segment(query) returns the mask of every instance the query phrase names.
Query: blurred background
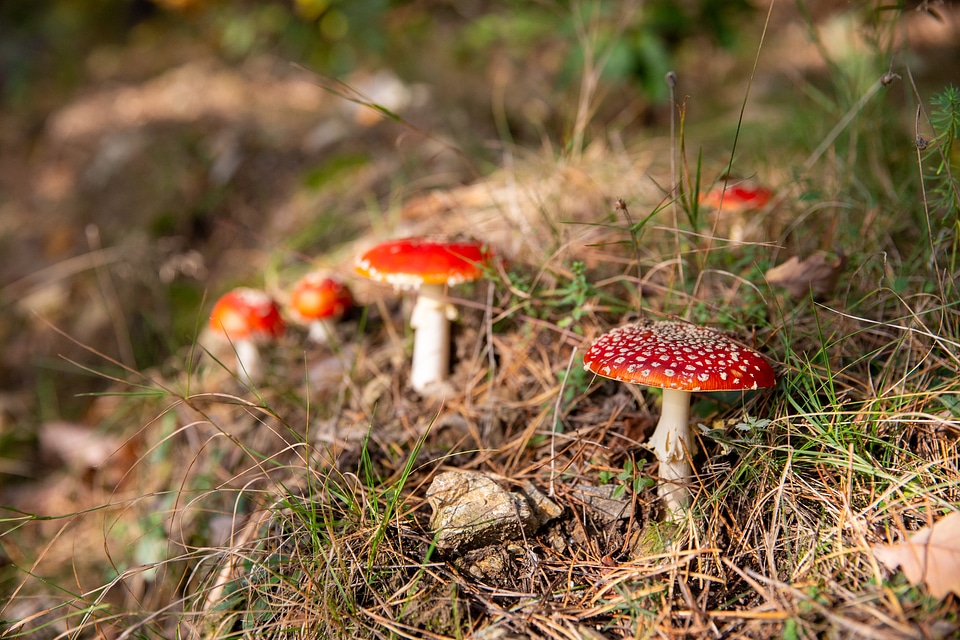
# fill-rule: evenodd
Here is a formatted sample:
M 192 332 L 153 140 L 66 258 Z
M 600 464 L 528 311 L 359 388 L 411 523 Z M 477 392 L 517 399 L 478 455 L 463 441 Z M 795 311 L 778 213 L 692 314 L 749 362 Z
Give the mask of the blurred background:
M 402 203 L 438 189 L 477 181 L 517 153 L 559 157 L 601 135 L 626 148 L 640 131 L 667 135 L 671 113 L 664 73 L 679 72 L 678 101 L 691 94 L 686 117 L 709 153 L 722 162 L 730 144 L 747 87 L 751 86 L 750 134 L 744 141 L 753 165 L 776 164 L 780 143 L 823 139 L 796 120 L 785 127 L 780 105 L 794 95 L 831 94 L 840 116 L 884 70 L 874 54 L 895 39 L 903 44 L 922 94 L 940 90 L 958 68 L 956 15 L 948 4 L 920 2 L 901 7 L 904 20 L 884 21 L 887 9 L 874 3 L 783 3 L 768 15 L 766 3 L 732 0 L 549 2 L 333 0 L 259 1 L 173 0 L 8 0 L 0 5 L 0 384 L 0 449 L 8 467 L 30 450 L 36 425 L 56 419 L 88 420 L 89 394 L 105 387 L 121 365 L 139 370 L 160 367 L 195 340 L 212 297 L 238 283 L 267 286 L 289 265 L 316 259 L 344 263 L 344 243 L 388 220 Z M 905 109 L 894 119 L 892 140 L 909 143 L 914 135 L 912 88 L 896 83 L 887 90 Z M 762 33 L 765 52 L 749 84 Z
M 685 58 L 703 58 L 702 71 L 722 83 L 738 47 L 757 45 L 743 25 L 763 17 L 747 3 L 718 1 L 630 3 L 456 2 L 389 2 L 385 0 L 212 1 L 208 0 L 55 0 L 41 3 L 16 1 L 0 3 L 0 341 L 0 443 L 23 435 L 23 425 L 56 418 L 79 419 L 88 403 L 80 394 L 103 387 L 105 380 L 69 362 L 111 368 L 90 348 L 138 370 L 156 366 L 196 337 L 205 297 L 281 266 L 270 262 L 303 260 L 337 248 L 372 223 L 355 211 L 388 211 L 398 201 L 436 188 L 474 181 L 499 164 L 504 146 L 561 151 L 569 142 L 582 82 L 585 58 L 603 49 L 599 102 L 590 125 L 624 130 L 663 124 L 669 112 L 664 74 Z M 352 97 L 374 102 L 405 121 L 398 122 L 347 100 Z M 741 80 L 720 100 L 739 101 Z

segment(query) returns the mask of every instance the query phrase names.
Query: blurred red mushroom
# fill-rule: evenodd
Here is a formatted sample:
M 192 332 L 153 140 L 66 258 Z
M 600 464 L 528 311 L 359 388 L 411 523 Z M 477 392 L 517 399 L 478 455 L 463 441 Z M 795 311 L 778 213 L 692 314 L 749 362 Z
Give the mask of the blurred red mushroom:
M 291 293 L 288 310 L 293 318 L 309 326 L 309 339 L 319 343 L 325 343 L 333 335 L 335 322 L 353 307 L 353 298 L 350 291 L 340 278 L 331 273 L 323 271 L 315 271 L 306 274 L 295 285 Z
M 699 199 L 700 203 L 718 211 L 729 213 L 737 213 L 750 210 L 756 210 L 761 208 L 769 202 L 773 196 L 772 191 L 753 181 L 724 179 L 719 182 L 711 189 L 701 194 Z
M 236 374 L 244 383 L 249 384 L 259 379 L 262 372 L 258 344 L 275 339 L 283 334 L 285 326 L 278 307 L 272 298 L 264 292 L 249 288 L 236 288 L 223 295 L 215 304 L 210 316 L 210 326 L 214 331 L 222 333 L 233 345 L 237 358 Z
M 449 368 L 450 321 L 456 317 L 456 310 L 444 300 L 445 288 L 480 278 L 492 254 L 482 243 L 471 241 L 448 242 L 438 238 L 408 238 L 380 243 L 358 257 L 355 265 L 356 271 L 367 278 L 391 284 L 398 290 L 420 290 L 409 322 L 415 331 L 411 384 L 416 391 L 422 393 L 433 384 L 444 381 Z

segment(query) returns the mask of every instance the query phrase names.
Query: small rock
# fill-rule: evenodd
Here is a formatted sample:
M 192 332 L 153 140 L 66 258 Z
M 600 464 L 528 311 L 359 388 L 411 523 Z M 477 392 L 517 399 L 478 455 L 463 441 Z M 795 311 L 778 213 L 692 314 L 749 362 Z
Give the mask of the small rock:
M 617 486 L 612 484 L 608 485 L 595 486 L 586 484 L 579 484 L 571 490 L 574 498 L 583 502 L 600 521 L 608 523 L 630 518 L 633 512 L 633 499 L 626 494 L 619 497 L 614 497 Z
M 471 636 L 474 640 L 533 640 L 532 636 L 524 633 L 519 633 L 512 629 L 510 623 L 505 622 L 496 622 L 488 626 L 478 630 Z
M 503 550 L 498 547 L 488 547 L 494 551 L 482 554 L 473 560 L 469 565 L 468 571 L 476 578 L 481 579 L 493 579 L 502 577 L 509 563 L 509 558 Z
M 542 525 L 558 517 L 562 514 L 562 508 L 551 500 L 527 479 L 523 484 L 523 492 L 530 502 L 541 526 Z
M 469 471 L 452 471 L 439 474 L 425 493 L 434 512 L 430 525 L 436 535 L 437 547 L 443 551 L 472 549 L 533 534 L 539 526 L 560 512 L 560 508 L 539 492 L 537 497 L 509 491 L 485 474 Z
M 583 624 L 577 625 L 577 631 L 583 640 L 608 640 L 607 636 Z

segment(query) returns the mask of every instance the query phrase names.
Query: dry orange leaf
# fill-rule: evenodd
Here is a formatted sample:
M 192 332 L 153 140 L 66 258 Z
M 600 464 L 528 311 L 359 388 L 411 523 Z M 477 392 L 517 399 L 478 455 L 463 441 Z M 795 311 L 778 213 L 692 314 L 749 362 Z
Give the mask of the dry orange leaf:
M 901 568 L 910 583 L 916 585 L 925 583 L 930 594 L 935 598 L 942 599 L 951 591 L 960 598 L 960 512 L 954 512 L 942 518 L 931 527 L 925 527 L 900 544 L 892 545 L 876 545 L 872 547 L 875 557 L 881 562 L 891 569 Z
M 785 262 L 770 269 L 764 274 L 768 283 L 783 287 L 794 297 L 804 297 L 812 291 L 815 298 L 819 299 L 831 293 L 837 282 L 839 275 L 845 266 L 848 258 L 842 253 L 834 254 L 820 251 L 800 261 L 795 255 Z

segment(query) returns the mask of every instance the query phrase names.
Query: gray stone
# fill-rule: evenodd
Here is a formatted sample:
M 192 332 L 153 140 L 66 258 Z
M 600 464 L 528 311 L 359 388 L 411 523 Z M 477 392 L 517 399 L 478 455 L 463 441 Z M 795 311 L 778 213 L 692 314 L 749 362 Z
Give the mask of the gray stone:
M 540 525 L 560 513 L 560 508 L 532 486 L 524 488 L 524 492 L 510 491 L 486 474 L 470 471 L 451 471 L 439 474 L 427 490 L 426 496 L 434 511 L 430 525 L 436 536 L 437 547 L 444 551 L 463 551 L 518 538 L 524 535 L 532 535 Z M 532 487 L 534 495 L 525 495 Z
M 613 496 L 618 486 L 612 484 L 596 486 L 585 484 L 580 484 L 571 489 L 572 497 L 586 505 L 590 512 L 601 521 L 609 523 L 630 518 L 633 512 L 633 500 L 628 491 L 617 497 Z

